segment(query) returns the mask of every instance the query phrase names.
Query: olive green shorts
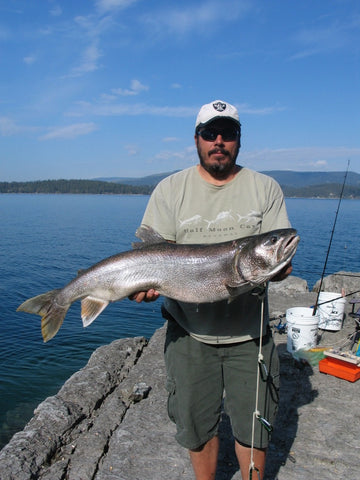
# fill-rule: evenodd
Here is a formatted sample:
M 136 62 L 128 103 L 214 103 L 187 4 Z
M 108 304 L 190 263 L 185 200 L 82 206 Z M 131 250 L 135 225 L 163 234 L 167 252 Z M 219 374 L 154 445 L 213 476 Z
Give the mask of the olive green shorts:
M 257 372 L 260 367 L 258 413 L 271 424 L 274 422 L 278 403 L 279 379 L 279 360 L 269 328 L 263 339 L 262 351 L 264 363 L 261 368 L 258 363 L 259 339 L 228 345 L 210 345 L 195 340 L 173 320 L 168 320 L 165 350 L 165 359 L 167 371 L 168 413 L 171 420 L 175 423 L 177 428 L 176 439 L 184 448 L 197 449 L 217 434 L 222 410 L 223 401 L 225 397 L 225 412 L 229 415 L 235 440 L 244 445 L 250 446 L 252 442 L 252 428 L 256 397 Z M 269 429 L 256 417 L 254 444 L 254 448 L 266 448 L 269 441 Z

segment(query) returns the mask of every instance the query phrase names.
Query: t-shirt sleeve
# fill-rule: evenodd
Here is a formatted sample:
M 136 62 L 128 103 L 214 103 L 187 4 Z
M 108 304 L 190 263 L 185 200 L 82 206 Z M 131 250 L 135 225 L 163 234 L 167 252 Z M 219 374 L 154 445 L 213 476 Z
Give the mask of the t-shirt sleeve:
M 168 181 L 163 181 L 157 185 L 152 194 L 147 205 L 141 224 L 146 225 L 151 227 L 165 239 L 172 241 L 176 241 L 176 231 L 175 218 L 171 202 L 172 202 L 171 189 Z

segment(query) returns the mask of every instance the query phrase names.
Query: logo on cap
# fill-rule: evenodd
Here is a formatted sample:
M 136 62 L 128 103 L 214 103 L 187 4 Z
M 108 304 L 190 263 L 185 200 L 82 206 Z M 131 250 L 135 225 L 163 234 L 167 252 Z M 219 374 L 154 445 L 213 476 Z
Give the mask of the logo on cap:
M 216 111 L 221 112 L 223 112 L 226 108 L 226 104 L 222 102 L 216 102 L 218 103 L 213 103 L 213 107 Z

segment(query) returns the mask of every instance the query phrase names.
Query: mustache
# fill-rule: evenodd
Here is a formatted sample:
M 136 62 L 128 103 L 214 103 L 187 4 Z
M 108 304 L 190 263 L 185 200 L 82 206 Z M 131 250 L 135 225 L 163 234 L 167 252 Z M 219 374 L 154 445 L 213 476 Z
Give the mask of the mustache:
M 229 156 L 230 154 L 231 153 L 227 150 L 223 148 L 218 148 L 220 147 L 216 148 L 215 148 L 209 151 L 208 154 L 209 156 L 213 154 L 219 154 L 219 153 L 223 155 Z

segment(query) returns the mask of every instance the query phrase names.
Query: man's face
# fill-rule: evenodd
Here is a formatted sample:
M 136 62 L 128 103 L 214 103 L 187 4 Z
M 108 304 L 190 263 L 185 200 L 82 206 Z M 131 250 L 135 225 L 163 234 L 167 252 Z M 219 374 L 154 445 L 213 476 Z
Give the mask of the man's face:
M 212 122 L 205 127 L 201 127 L 198 131 L 199 132 L 195 137 L 195 141 L 201 165 L 207 172 L 216 177 L 226 177 L 233 170 L 240 147 L 240 135 L 239 128 L 235 123 L 230 120 L 224 119 L 219 119 Z

